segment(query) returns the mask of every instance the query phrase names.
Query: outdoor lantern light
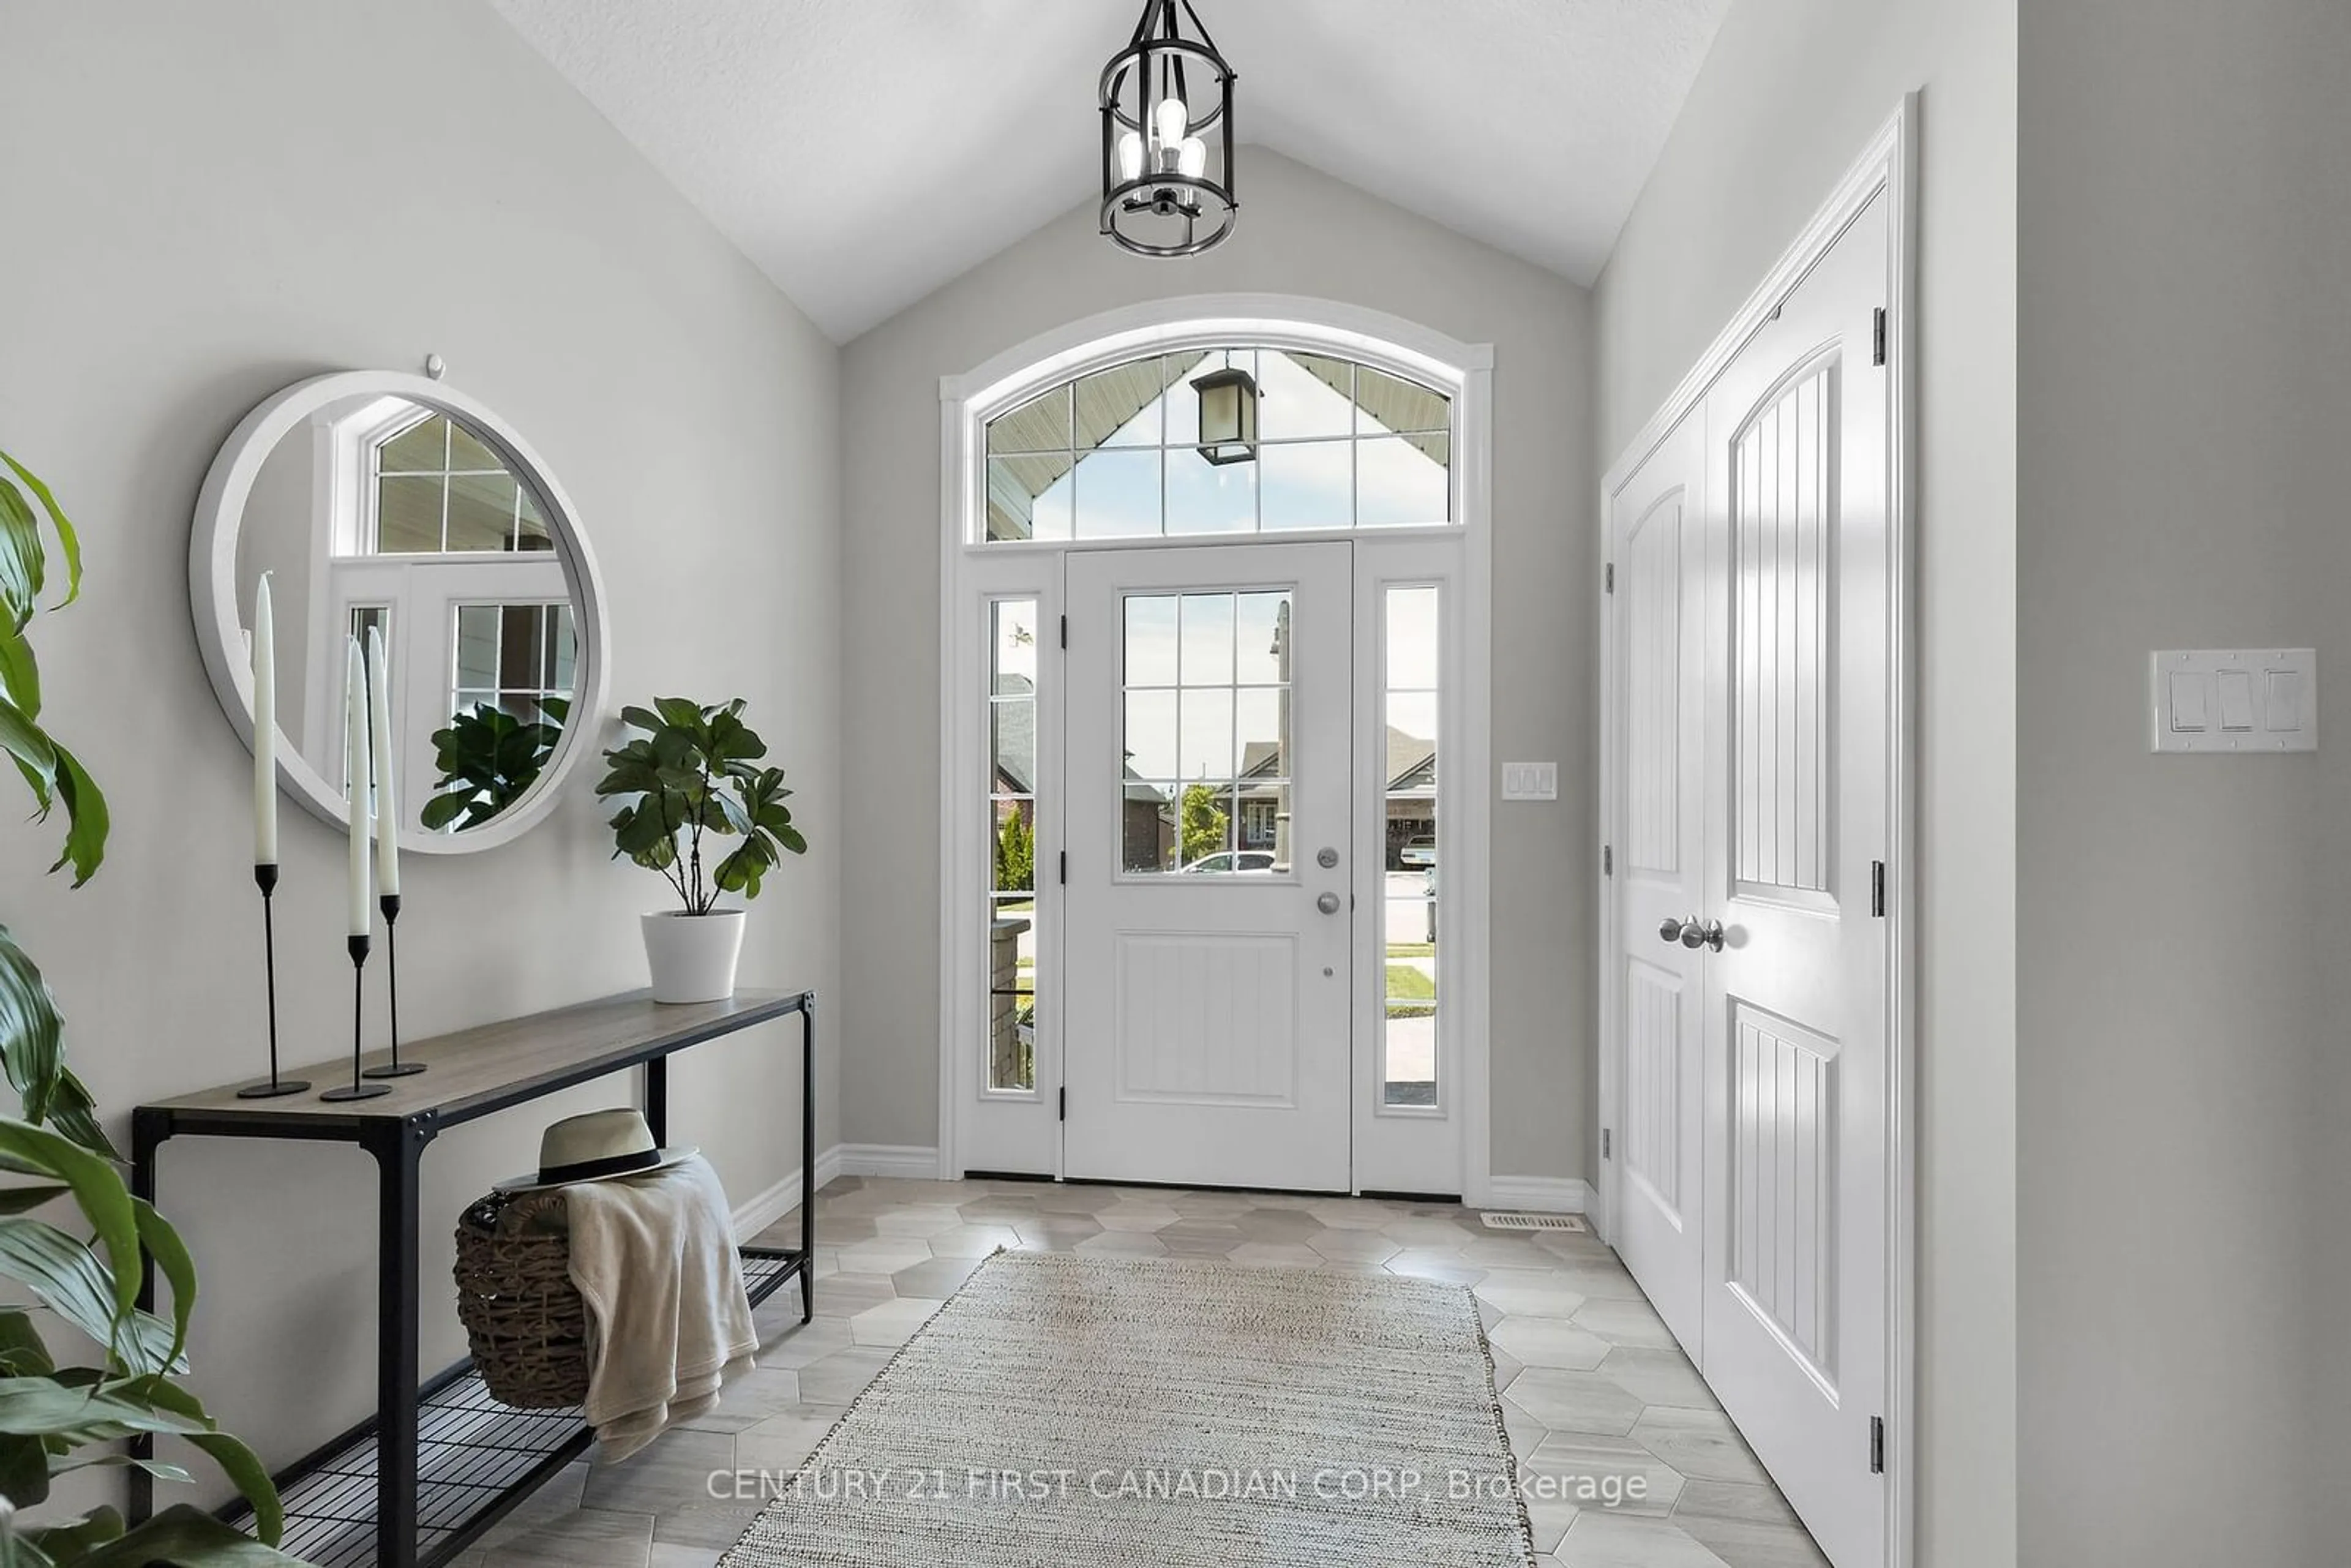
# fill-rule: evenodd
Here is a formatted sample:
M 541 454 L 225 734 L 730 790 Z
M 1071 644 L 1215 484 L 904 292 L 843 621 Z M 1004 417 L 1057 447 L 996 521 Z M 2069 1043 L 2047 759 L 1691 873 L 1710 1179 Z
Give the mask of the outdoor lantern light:
M 1259 392 L 1253 377 L 1247 371 L 1228 366 L 1196 378 L 1190 383 L 1198 396 L 1198 454 L 1211 465 L 1222 465 L 1253 461 L 1257 454 Z
M 1100 84 L 1103 172 L 1101 232 L 1129 251 L 1153 256 L 1186 256 L 1207 250 L 1229 235 L 1238 208 L 1233 191 L 1233 73 L 1216 50 L 1188 0 L 1147 0 L 1131 41 L 1104 67 Z

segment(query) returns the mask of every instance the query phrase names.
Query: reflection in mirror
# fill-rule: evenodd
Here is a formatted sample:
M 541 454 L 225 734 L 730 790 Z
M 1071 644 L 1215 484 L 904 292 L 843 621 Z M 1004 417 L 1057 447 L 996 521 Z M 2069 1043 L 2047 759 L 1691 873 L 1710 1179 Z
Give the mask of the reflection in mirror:
M 250 627 L 255 583 L 269 572 L 277 624 L 279 742 L 339 792 L 345 787 L 342 684 L 345 639 L 378 631 L 386 642 L 397 775 L 393 792 L 406 832 L 462 833 L 494 821 L 530 792 L 562 741 L 580 668 L 580 597 L 546 501 L 501 454 L 496 441 L 462 420 L 402 396 L 361 394 L 328 403 L 294 425 L 262 459 L 236 528 L 235 577 L 239 624 Z

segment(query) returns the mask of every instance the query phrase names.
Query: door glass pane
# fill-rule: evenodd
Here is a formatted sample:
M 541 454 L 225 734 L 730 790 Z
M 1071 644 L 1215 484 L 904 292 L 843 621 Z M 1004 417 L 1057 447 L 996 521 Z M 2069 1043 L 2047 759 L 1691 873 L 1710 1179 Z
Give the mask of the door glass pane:
M 1075 450 L 1081 453 L 1102 446 L 1159 446 L 1163 441 L 1165 361 L 1152 357 L 1081 378 L 1075 385 Z
M 1450 519 L 1449 441 L 1440 434 L 1370 439 L 1357 444 L 1359 472 L 1357 522 L 1362 528 L 1444 525 Z
M 1290 777 L 1288 656 L 1290 591 L 1133 595 L 1123 604 L 1121 865 L 1129 874 L 1175 871 L 1196 875 L 1260 873 L 1287 867 Z
M 1264 531 L 1343 528 L 1353 526 L 1353 443 L 1349 440 L 1262 445 L 1258 459 Z
M 990 540 L 1070 538 L 1072 486 L 1069 478 L 1074 459 L 1067 453 L 991 457 L 987 465 L 987 527 Z
M 1434 1107 L 1439 1104 L 1437 1062 L 1438 796 L 1437 792 L 1439 631 L 1439 591 L 1428 585 L 1384 589 L 1382 612 L 1384 744 L 1380 784 L 1384 801 L 1384 851 L 1383 902 L 1384 998 L 1380 1103 L 1389 1107 Z
M 436 476 L 386 476 L 379 484 L 376 554 L 434 553 L 442 549 L 442 512 L 444 491 L 443 481 Z
M 1353 367 L 1349 361 L 1323 356 L 1268 350 L 1259 354 L 1260 377 L 1259 434 L 1270 442 L 1353 434 Z
M 1161 453 L 1156 450 L 1102 449 L 1080 457 L 1075 472 L 1073 537 L 1080 538 L 1118 538 L 1158 536 L 1162 530 Z
M 1035 1091 L 1036 975 L 1039 952 L 1035 888 L 1037 659 L 1038 605 L 1034 599 L 998 600 L 990 606 L 988 710 L 992 766 L 988 787 L 991 824 L 987 964 L 987 1087 L 991 1091 L 1024 1092 Z
M 1257 526 L 1257 474 L 1254 463 L 1211 465 L 1193 448 L 1172 448 L 1166 455 L 1166 532 L 1171 536 L 1251 532 Z
M 1072 450 L 1071 387 L 1065 385 L 1042 393 L 988 423 L 987 450 L 993 453 L 1067 453 Z

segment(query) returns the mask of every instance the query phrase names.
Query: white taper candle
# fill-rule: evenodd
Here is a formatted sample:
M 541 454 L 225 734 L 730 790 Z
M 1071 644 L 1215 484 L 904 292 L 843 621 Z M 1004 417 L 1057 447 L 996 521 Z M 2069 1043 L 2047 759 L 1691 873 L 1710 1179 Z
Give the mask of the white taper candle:
M 371 934 L 370 887 L 371 813 L 369 809 L 370 741 L 364 663 L 358 640 L 347 638 L 347 805 L 349 820 L 349 936 L 361 938 Z
M 251 674 L 254 688 L 252 705 L 253 799 L 256 865 L 277 862 L 276 750 L 277 743 L 274 625 L 269 572 L 263 572 L 256 589 L 250 643 Z
M 371 625 L 368 633 L 368 664 L 372 748 L 375 777 L 375 826 L 378 890 L 381 896 L 395 897 L 401 893 L 397 839 L 398 819 L 394 784 L 397 768 L 393 743 L 386 652 L 380 628 Z

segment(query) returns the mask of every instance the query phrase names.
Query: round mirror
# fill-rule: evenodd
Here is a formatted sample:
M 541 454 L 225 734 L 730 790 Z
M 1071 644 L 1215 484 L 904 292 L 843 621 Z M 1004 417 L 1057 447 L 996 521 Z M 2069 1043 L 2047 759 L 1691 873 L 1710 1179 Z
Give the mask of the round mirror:
M 525 441 L 489 409 L 436 382 L 397 372 L 362 371 L 323 375 L 291 386 L 258 405 L 228 438 L 204 482 L 191 549 L 191 591 L 199 642 L 213 685 L 233 724 L 251 746 L 255 690 L 251 646 L 259 583 L 269 581 L 279 784 L 324 820 L 345 821 L 346 669 L 350 641 L 383 645 L 395 802 L 403 849 L 455 853 L 506 842 L 545 816 L 603 705 L 606 653 L 602 591 L 573 507 Z

